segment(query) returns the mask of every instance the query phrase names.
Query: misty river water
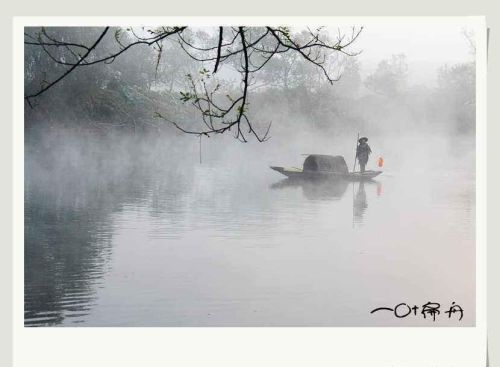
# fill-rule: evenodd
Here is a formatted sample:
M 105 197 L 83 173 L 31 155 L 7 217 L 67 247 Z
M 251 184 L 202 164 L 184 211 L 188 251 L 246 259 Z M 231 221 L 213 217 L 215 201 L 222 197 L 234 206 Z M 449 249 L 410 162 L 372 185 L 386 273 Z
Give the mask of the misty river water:
M 267 167 L 271 165 L 300 166 L 305 153 L 342 154 L 352 168 L 355 136 L 271 140 L 265 143 L 240 144 L 229 137 L 202 139 L 202 164 L 199 160 L 199 139 L 188 135 L 175 139 L 158 136 L 113 138 L 88 135 L 83 138 L 68 134 L 27 132 L 25 142 L 25 326 L 473 326 L 475 322 L 475 162 L 473 139 L 418 134 L 407 136 L 369 136 L 373 153 L 368 168 L 374 169 L 377 157 L 384 156 L 384 173 L 371 182 L 292 183 Z M 420 306 L 418 313 L 399 318 L 387 310 L 369 313 L 378 306 L 392 308 L 401 303 Z M 440 302 L 442 310 L 435 320 L 419 311 L 426 302 Z M 446 315 L 453 301 L 465 310 L 461 322 L 457 313 Z

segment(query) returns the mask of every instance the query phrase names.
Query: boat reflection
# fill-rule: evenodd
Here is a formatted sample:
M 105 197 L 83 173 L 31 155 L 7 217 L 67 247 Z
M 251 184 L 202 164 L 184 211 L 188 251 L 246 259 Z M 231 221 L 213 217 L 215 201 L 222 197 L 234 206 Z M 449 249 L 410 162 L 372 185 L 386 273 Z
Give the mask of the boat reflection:
M 301 187 L 304 197 L 309 200 L 340 200 L 345 194 L 351 182 L 344 180 L 305 180 L 291 179 L 287 178 L 275 183 L 270 186 L 271 189 L 282 189 L 292 187 Z M 373 180 L 363 180 L 356 183 L 352 182 L 353 208 L 353 224 L 362 224 L 368 207 L 368 201 L 365 187 L 371 185 L 376 186 L 376 195 L 379 196 L 382 194 L 382 186 L 381 182 Z
M 287 178 L 275 183 L 271 185 L 271 189 L 281 189 L 289 187 L 301 187 L 305 197 L 310 200 L 339 200 L 345 193 L 349 184 L 349 182 L 345 180 L 307 180 L 291 179 Z

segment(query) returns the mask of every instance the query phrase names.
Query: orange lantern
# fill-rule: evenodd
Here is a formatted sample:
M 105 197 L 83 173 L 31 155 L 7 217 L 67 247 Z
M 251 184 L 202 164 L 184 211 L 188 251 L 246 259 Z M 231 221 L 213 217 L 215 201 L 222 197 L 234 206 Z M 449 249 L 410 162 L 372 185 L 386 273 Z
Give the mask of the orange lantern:
M 383 167 L 384 161 L 385 160 L 381 157 L 379 157 L 378 162 L 378 167 Z

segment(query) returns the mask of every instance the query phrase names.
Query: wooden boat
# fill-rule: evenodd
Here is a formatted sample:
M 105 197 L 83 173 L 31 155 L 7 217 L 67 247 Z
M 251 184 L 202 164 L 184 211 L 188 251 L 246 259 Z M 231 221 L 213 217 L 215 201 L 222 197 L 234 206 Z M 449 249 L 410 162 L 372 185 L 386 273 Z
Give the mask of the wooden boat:
M 341 173 L 325 171 L 303 171 L 302 169 L 271 166 L 270 168 L 290 178 L 317 179 L 315 178 L 326 179 L 343 179 L 356 180 L 371 179 L 377 176 L 383 172 L 381 171 L 366 170 L 365 172 L 355 172 Z
M 270 168 L 292 179 L 341 179 L 354 181 L 367 180 L 371 179 L 382 173 L 382 171 L 367 170 L 363 172 L 349 172 L 345 160 L 342 156 L 314 155 L 309 155 L 305 160 L 302 169 L 296 168 L 290 168 L 271 166 Z

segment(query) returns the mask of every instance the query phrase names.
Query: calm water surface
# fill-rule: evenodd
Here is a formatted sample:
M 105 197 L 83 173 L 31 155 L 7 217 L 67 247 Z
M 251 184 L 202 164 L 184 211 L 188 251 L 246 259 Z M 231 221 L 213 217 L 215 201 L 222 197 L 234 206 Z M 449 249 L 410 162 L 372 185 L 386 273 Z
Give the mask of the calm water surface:
M 178 145 L 152 138 L 150 142 L 89 138 L 73 141 L 64 136 L 45 138 L 27 133 L 25 165 L 25 326 L 438 326 L 472 326 L 475 322 L 475 204 L 474 145 L 472 139 L 456 141 L 430 136 L 372 138 L 372 169 L 379 154 L 387 161 L 383 173 L 376 181 L 363 183 L 295 184 L 282 179 L 269 165 L 300 166 L 303 153 L 344 154 L 351 167 L 352 143 L 339 138 L 337 142 L 290 144 L 243 145 L 236 142 L 204 142 L 203 164 L 198 163 L 198 140 L 185 139 Z M 374 307 L 393 307 L 402 302 L 420 306 L 430 301 L 442 303 L 442 311 L 435 323 L 420 314 L 399 319 L 389 312 L 369 313 Z M 462 321 L 443 313 L 454 301 L 465 309 Z

